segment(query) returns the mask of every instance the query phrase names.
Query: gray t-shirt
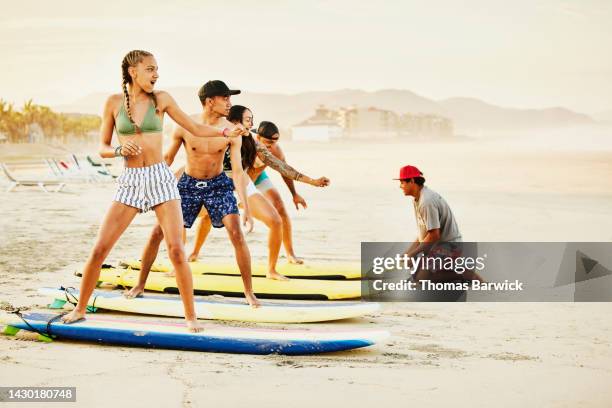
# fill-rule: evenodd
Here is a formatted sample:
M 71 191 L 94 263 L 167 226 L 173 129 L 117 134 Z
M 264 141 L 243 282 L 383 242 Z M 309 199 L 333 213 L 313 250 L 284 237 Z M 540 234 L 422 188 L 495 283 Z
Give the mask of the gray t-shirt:
M 423 185 L 420 195 L 419 200 L 414 200 L 414 207 L 419 233 L 418 240 L 422 242 L 429 230 L 440 229 L 440 241 L 445 242 L 461 242 L 462 238 L 460 233 L 454 216 L 447 202 L 439 194 Z

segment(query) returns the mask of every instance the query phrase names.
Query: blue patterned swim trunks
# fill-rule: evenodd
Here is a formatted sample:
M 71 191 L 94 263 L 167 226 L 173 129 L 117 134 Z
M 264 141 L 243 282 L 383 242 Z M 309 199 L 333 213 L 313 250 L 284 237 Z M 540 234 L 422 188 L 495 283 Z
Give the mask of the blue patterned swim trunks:
M 233 214 L 239 214 L 236 200 L 233 193 L 234 187 L 232 180 L 223 172 L 216 177 L 209 179 L 198 179 L 190 176 L 184 172 L 178 183 L 178 188 L 181 198 L 181 202 L 184 224 L 185 228 L 191 228 L 201 210 L 203 205 L 208 212 L 213 227 L 218 228 L 224 227 L 222 220 L 226 215 Z

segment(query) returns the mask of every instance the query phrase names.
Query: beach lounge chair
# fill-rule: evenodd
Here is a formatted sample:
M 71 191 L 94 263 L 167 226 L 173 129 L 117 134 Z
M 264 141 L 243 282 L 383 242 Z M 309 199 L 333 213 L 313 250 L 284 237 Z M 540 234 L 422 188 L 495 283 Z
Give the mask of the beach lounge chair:
M 97 161 L 89 155 L 87 155 L 86 158 L 88 162 L 89 162 L 91 166 L 96 167 L 102 167 L 103 165 L 101 162 Z
M 57 179 L 66 181 L 67 182 L 89 182 L 93 183 L 98 181 L 97 175 L 94 173 L 79 167 L 77 162 L 73 163 L 71 161 L 52 158 L 47 158 L 46 161 L 52 172 L 53 172 Z
M 56 187 L 54 191 L 57 192 L 61 191 L 66 185 L 64 182 L 58 179 L 23 179 L 17 178 L 13 176 L 8 168 L 5 163 L 0 163 L 0 168 L 1 166 L 4 173 L 11 183 L 6 191 L 9 192 L 13 190 L 20 185 L 25 186 L 36 186 L 48 194 L 47 186 L 54 186 Z
M 84 165 L 89 165 L 92 170 L 97 170 L 97 173 L 103 176 L 110 177 L 114 179 L 118 177 L 110 172 L 111 165 L 103 161 L 98 161 L 88 155 L 86 158 L 86 163 Z
M 73 182 L 80 182 L 95 183 L 111 179 L 110 174 L 97 170 L 90 166 L 81 166 L 81 165 L 75 155 L 72 155 L 68 158 L 63 160 L 61 159 L 47 158 L 45 161 L 53 173 L 53 174 L 57 179 Z
M 44 161 L 50 169 L 53 174 L 54 177 L 61 177 L 62 173 L 61 172 L 57 167 L 57 165 L 53 160 L 49 158 L 45 158 Z

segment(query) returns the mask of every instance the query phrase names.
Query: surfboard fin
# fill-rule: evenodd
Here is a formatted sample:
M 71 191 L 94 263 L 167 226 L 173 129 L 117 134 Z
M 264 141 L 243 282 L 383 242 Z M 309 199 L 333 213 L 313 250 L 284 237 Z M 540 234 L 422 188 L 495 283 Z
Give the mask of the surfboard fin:
M 50 309 L 63 309 L 64 305 L 67 303 L 66 300 L 56 299 L 50 304 L 46 306 Z
M 13 336 L 21 340 L 31 340 L 44 342 L 48 343 L 53 341 L 51 337 L 44 336 L 38 333 L 26 330 L 23 330 L 13 326 L 7 325 L 2 332 L 3 334 Z

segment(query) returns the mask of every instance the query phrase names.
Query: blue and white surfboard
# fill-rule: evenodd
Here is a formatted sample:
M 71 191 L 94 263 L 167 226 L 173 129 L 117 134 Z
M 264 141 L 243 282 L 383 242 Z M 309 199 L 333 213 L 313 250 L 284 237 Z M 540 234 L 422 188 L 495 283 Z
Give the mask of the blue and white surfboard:
M 24 330 L 36 330 L 59 338 L 102 343 L 144 347 L 230 353 L 301 355 L 341 351 L 370 346 L 388 337 L 389 332 L 378 330 L 343 330 L 331 329 L 306 330 L 241 328 L 220 326 L 209 324 L 204 324 L 204 331 L 199 333 L 189 333 L 183 321 L 174 319 L 136 318 L 123 318 L 88 314 L 86 320 L 71 324 L 64 324 L 56 320 L 49 323 L 57 315 L 45 313 L 27 313 L 20 317 L 13 314 L 0 314 L 0 322 Z

